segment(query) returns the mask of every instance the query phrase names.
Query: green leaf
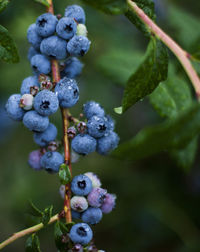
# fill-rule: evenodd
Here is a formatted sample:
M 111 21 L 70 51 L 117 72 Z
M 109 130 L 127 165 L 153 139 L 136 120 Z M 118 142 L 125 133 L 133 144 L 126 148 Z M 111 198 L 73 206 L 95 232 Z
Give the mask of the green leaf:
M 166 47 L 162 43 L 162 42 L 154 38 L 150 42 L 149 47 L 148 45 L 147 55 L 144 61 L 140 66 L 136 72 L 130 77 L 128 81 L 125 89 L 123 98 L 122 103 L 123 112 L 124 112 L 138 101 L 142 99 L 147 95 L 153 92 L 160 82 L 165 80 L 167 78 L 168 68 L 168 53 Z
M 144 33 L 144 35 L 149 37 L 151 36 L 151 32 L 147 26 L 138 18 L 137 14 L 133 12 L 133 10 L 129 7 L 127 12 L 125 14 L 128 19 L 142 32 Z M 138 7 L 142 9 L 147 16 L 149 16 L 154 22 L 156 19 L 154 7 L 154 2 L 151 0 L 135 0 L 134 2 L 136 3 Z
M 122 114 L 122 107 L 116 107 L 118 108 L 114 108 L 115 113 L 120 114 Z
M 54 235 L 55 243 L 57 248 L 62 251 L 62 250 L 66 248 L 66 244 L 64 243 L 63 242 L 63 236 L 66 236 L 69 231 L 69 230 L 64 223 L 63 223 L 59 221 L 57 221 L 54 227 Z
M 26 247 L 25 251 L 28 252 L 41 252 L 40 248 L 40 244 L 38 236 L 35 234 L 31 234 L 33 235 L 29 236 L 26 242 Z
M 35 2 L 37 2 L 47 7 L 51 6 L 50 5 L 48 1 L 46 0 L 35 0 Z
M 64 184 L 68 184 L 71 180 L 72 178 L 71 173 L 69 168 L 66 164 L 62 164 L 60 167 L 59 172 L 59 176 L 61 184 L 66 185 Z
M 6 8 L 10 1 L 8 0 L 0 0 L 0 13 Z
M 190 141 L 196 136 L 197 136 L 200 130 L 200 104 L 195 103 L 188 109 L 175 118 L 172 119 L 158 125 L 154 126 L 147 127 L 143 129 L 132 139 L 120 145 L 113 153 L 114 156 L 124 159 L 135 160 L 145 158 L 163 151 L 174 149 L 183 148 L 187 146 L 189 141 Z
M 52 207 L 52 205 L 44 209 L 43 213 L 42 218 L 41 220 L 45 227 L 49 222 L 49 221 L 52 216 L 53 205 Z
M 17 49 L 15 44 L 13 40 L 9 34 L 7 29 L 0 25 L 0 59 L 5 60 L 3 61 L 15 63 L 19 62 L 19 57 Z
M 116 15 L 124 13 L 126 10 L 127 12 L 127 7 L 126 0 L 100 0 L 96 1 L 92 0 L 83 0 L 85 3 L 106 13 Z
M 37 217 L 42 217 L 43 213 L 43 212 L 36 207 L 31 200 L 30 202 L 29 200 L 29 209 L 28 210 L 29 214 L 30 214 Z

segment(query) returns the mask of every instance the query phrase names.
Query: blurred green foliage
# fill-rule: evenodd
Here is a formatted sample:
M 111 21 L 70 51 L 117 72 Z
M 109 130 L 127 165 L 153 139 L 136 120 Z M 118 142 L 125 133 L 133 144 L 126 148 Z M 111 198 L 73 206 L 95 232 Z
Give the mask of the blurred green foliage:
M 101 223 L 94 227 L 95 233 L 95 241 L 99 249 L 103 249 L 108 252 L 128 251 L 145 252 L 196 252 L 200 251 L 200 219 L 199 215 L 200 207 L 199 201 L 200 189 L 200 172 L 199 167 L 200 159 L 198 153 L 192 169 L 187 173 L 175 165 L 165 149 L 161 153 L 136 162 L 100 156 L 93 154 L 83 158 L 77 163 L 73 165 L 73 175 L 90 171 L 96 172 L 102 180 L 103 187 L 107 188 L 109 192 L 117 194 L 117 207 L 110 215 L 105 215 Z M 123 91 L 122 87 L 125 82 L 141 63 L 148 41 L 124 16 L 110 16 L 102 13 L 88 6 L 84 5 L 87 17 L 87 26 L 92 43 L 90 51 L 83 59 L 85 66 L 82 76 L 78 79 L 80 90 L 80 102 L 71 110 L 76 116 L 80 113 L 83 103 L 88 100 L 95 100 L 101 103 L 105 108 L 116 120 L 116 130 L 119 134 L 122 142 L 129 140 L 145 126 L 153 125 L 162 121 L 155 112 L 147 99 L 139 102 L 123 115 L 118 115 L 113 112 L 113 108 L 119 106 L 121 102 Z M 60 183 L 58 176 L 31 170 L 28 166 L 27 161 L 28 153 L 38 147 L 33 143 L 32 134 L 21 123 L 6 132 L 8 137 L 0 144 L 0 165 L 1 169 L 0 184 L 0 221 L 1 225 L 0 240 L 4 240 L 12 233 L 34 223 L 26 213 L 29 198 L 42 210 L 48 205 L 54 205 L 54 213 L 62 209 L 63 202 L 58 192 Z M 27 27 L 36 20 L 37 16 L 44 12 L 44 7 L 30 0 L 13 0 L 0 16 L 0 23 L 8 29 L 18 47 L 21 61 L 17 64 L 0 63 L 0 74 L 1 78 L 0 93 L 1 105 L 13 93 L 18 93 L 22 80 L 32 74 L 27 58 L 28 44 L 26 37 Z M 158 8 L 159 24 L 189 52 L 194 52 L 200 43 L 199 16 L 200 2 L 194 0 L 170 1 L 158 0 L 162 9 Z M 53 235 L 53 226 L 39 232 L 42 251 L 56 251 Z M 174 56 L 170 55 L 176 77 L 170 77 L 177 89 L 180 82 L 189 83 L 188 79 Z M 63 13 L 66 5 L 73 3 L 83 4 L 79 1 L 66 1 L 54 0 L 55 13 Z M 25 239 L 21 239 L 3 249 L 5 251 L 23 251 Z M 59 112 L 50 119 L 58 127 L 60 139 L 62 136 L 62 128 L 61 117 Z M 161 85 L 160 88 L 167 86 L 168 92 L 173 84 L 170 82 Z M 194 65 L 199 72 L 199 63 Z M 151 142 L 147 148 L 153 147 Z M 181 158 L 185 158 L 184 151 Z M 0 124 L 4 122 L 0 119 Z M 159 136 L 155 134 L 155 138 Z

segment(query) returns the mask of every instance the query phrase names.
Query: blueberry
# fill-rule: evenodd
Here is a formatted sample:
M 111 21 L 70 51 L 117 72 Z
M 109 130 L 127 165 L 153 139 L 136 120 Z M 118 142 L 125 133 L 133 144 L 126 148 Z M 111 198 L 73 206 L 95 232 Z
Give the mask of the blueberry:
M 36 30 L 39 35 L 43 37 L 47 37 L 55 33 L 56 29 L 57 21 L 58 23 L 57 17 L 50 13 L 44 13 L 37 18 L 36 23 Z
M 86 172 L 88 173 L 83 174 L 87 176 L 91 179 L 93 188 L 100 187 L 101 187 L 101 182 L 97 175 L 91 172 Z
M 84 56 L 88 51 L 90 47 L 91 42 L 89 41 L 87 37 L 83 36 L 80 35 L 80 36 L 75 35 L 72 39 L 70 39 L 67 45 L 67 49 L 70 55 L 75 56 Z
M 34 97 L 30 94 L 26 94 L 22 95 L 22 96 L 20 100 L 20 108 L 21 106 L 24 110 L 28 110 L 32 109 L 33 103 L 33 101 Z
M 42 116 L 35 111 L 27 111 L 23 118 L 23 122 L 26 127 L 30 130 L 33 131 L 42 132 L 46 130 L 49 124 L 49 118 L 47 117 Z
M 105 114 L 104 110 L 100 105 L 100 104 L 93 101 L 91 101 L 87 102 L 85 105 L 84 103 L 83 110 L 83 111 L 87 119 L 89 119 L 93 116 L 95 115 L 101 117 L 103 117 Z
M 50 36 L 50 37 L 43 39 L 41 43 L 40 48 L 41 53 L 42 53 L 50 57 L 52 57 L 58 59 L 65 59 L 67 56 L 67 43 L 64 39 L 60 38 L 57 36 Z
M 34 102 L 34 109 L 40 114 L 44 116 L 48 116 L 54 113 L 58 110 L 59 104 L 58 98 L 57 97 L 55 93 L 51 91 L 45 89 L 45 90 L 40 91 L 35 97 Z
M 33 56 L 37 54 L 40 54 L 40 51 L 35 49 L 35 48 L 31 46 L 28 51 L 28 55 L 27 55 L 29 62 Z
M 40 73 L 47 74 L 51 72 L 51 64 L 49 59 L 43 55 L 41 54 L 38 54 L 34 55 L 31 59 L 31 65 L 34 71 L 36 71 L 36 73 Z
M 11 119 L 19 121 L 23 119 L 25 112 L 21 107 L 20 109 L 20 103 L 21 95 L 19 94 L 14 94 L 10 96 L 5 106 L 7 112 L 10 118 L 13 118 Z
M 73 196 L 70 201 L 71 207 L 74 210 L 78 212 L 82 212 L 86 210 L 88 207 L 88 203 L 85 197 L 81 196 Z
M 73 210 L 72 208 L 71 212 L 72 216 L 72 219 L 76 220 L 77 219 L 81 219 L 81 213 Z
M 70 79 L 65 77 L 66 78 L 61 79 L 57 84 L 55 88 L 55 91 L 57 94 L 60 106 L 65 108 L 69 108 L 75 105 L 79 99 L 79 89 L 75 80 L 74 79 Z
M 67 59 L 67 61 L 65 63 L 65 67 L 63 71 L 62 70 L 62 74 L 65 74 L 67 78 L 72 78 L 72 79 L 77 77 L 77 76 L 81 74 L 83 66 L 83 62 L 82 64 L 76 57 L 74 57 Z
M 107 193 L 107 190 L 100 188 L 93 188 L 91 192 L 89 194 L 87 198 L 88 200 L 89 205 L 93 207 L 99 207 L 104 203 L 105 197 Z
M 81 217 L 82 221 L 92 225 L 95 224 L 99 223 L 102 218 L 102 212 L 100 208 L 89 207 L 87 210 L 82 213 Z
M 110 115 L 106 115 L 105 117 L 106 117 L 108 121 L 107 120 L 108 124 L 108 129 L 109 131 L 113 131 L 115 128 L 115 122 Z
M 30 43 L 31 43 L 33 47 L 37 50 L 41 49 L 40 48 L 40 44 L 42 40 L 42 37 L 40 36 L 39 35 L 36 31 L 36 24 L 31 24 L 28 29 L 27 32 L 27 38 L 29 42 Z
M 31 88 L 31 87 L 36 86 L 39 88 L 39 84 L 37 76 L 30 76 L 26 78 L 25 78 L 22 83 L 21 86 L 21 87 L 20 91 L 22 95 L 25 94 L 30 94 Z
M 89 119 L 87 124 L 88 134 L 92 136 L 92 137 L 99 138 L 104 136 L 108 131 L 108 121 L 106 117 L 105 117 L 94 116 Z
M 72 6 L 68 6 L 65 10 L 65 17 L 69 17 L 73 18 L 79 23 L 85 24 L 85 13 L 82 7 L 77 5 L 70 5 Z
M 42 156 L 42 154 L 40 150 L 34 150 L 36 151 L 32 151 L 29 155 L 28 163 L 32 169 L 33 168 L 35 170 L 41 170 L 42 168 L 40 164 L 40 160 Z
M 85 223 L 79 223 L 74 225 L 73 225 L 70 231 L 69 236 L 73 243 L 78 243 L 84 245 L 88 244 L 92 239 L 93 235 L 93 233 L 89 225 Z
M 90 153 L 95 152 L 96 148 L 96 143 L 97 145 L 96 139 L 87 134 L 79 134 L 73 138 L 71 145 L 73 150 L 77 153 L 83 155 L 88 155 Z
M 92 188 L 92 183 L 91 181 L 87 176 L 83 175 L 79 175 L 75 176 L 72 180 L 71 184 L 71 188 L 72 192 L 76 195 L 82 196 L 87 195 L 91 192 Z
M 34 133 L 34 139 L 35 143 L 42 147 L 48 146 L 49 142 L 54 141 L 57 135 L 57 129 L 55 125 L 51 123 L 49 123 L 49 125 L 47 129 L 43 132 L 38 132 Z
M 43 168 L 48 172 L 50 173 L 54 173 L 58 172 L 61 164 L 63 164 L 64 160 L 64 158 L 60 153 L 55 151 L 56 152 L 46 152 L 41 158 L 40 163 Z
M 58 23 L 56 27 L 56 31 L 59 37 L 60 37 L 67 40 L 73 37 L 76 33 L 77 27 L 76 23 L 73 18 L 67 17 L 63 17 L 65 18 L 61 18 Z
M 112 151 L 116 148 L 117 148 L 119 141 L 119 136 L 114 132 L 110 132 L 109 134 L 103 137 L 98 139 L 97 142 L 97 152 L 102 155 L 110 154 L 108 153 Z
M 59 189 L 59 192 L 62 199 L 66 198 L 65 197 L 65 185 L 61 185 Z
M 113 209 L 115 207 L 116 195 L 107 193 L 103 204 L 101 207 L 102 212 L 105 213 L 110 213 Z

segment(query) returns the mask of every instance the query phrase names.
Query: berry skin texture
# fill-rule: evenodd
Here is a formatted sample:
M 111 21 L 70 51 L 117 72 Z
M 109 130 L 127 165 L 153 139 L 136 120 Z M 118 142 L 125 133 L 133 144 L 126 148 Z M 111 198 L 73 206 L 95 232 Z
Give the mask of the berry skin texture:
M 30 94 L 30 91 L 31 87 L 36 86 L 39 88 L 39 84 L 38 81 L 37 76 L 30 76 L 26 78 L 22 81 L 22 82 L 20 91 L 22 95 L 25 94 Z
M 74 57 L 67 59 L 67 61 L 65 63 L 65 67 L 62 73 L 66 75 L 66 77 L 74 79 L 75 78 L 81 74 L 83 66 L 83 62 L 82 64 L 76 57 Z
M 77 27 L 76 23 L 73 18 L 67 17 L 63 17 L 65 18 L 61 18 L 58 23 L 56 27 L 56 31 L 59 37 L 60 37 L 67 40 L 73 37 L 76 33 Z
M 111 212 L 115 206 L 116 196 L 117 195 L 107 193 L 103 204 L 101 207 L 102 212 L 106 214 Z
M 61 79 L 57 84 L 55 88 L 55 91 L 57 94 L 60 106 L 64 108 L 69 108 L 75 105 L 79 99 L 79 89 L 75 80 L 74 79 L 70 79 L 65 77 L 66 78 Z
M 79 196 L 83 196 L 87 195 L 91 192 L 92 188 L 92 182 L 87 176 L 83 175 L 79 175 L 75 176 L 72 180 L 71 185 L 71 189 L 74 194 Z
M 40 160 L 42 156 L 42 154 L 40 150 L 37 150 L 33 151 L 29 154 L 28 163 L 32 169 L 36 170 L 37 171 L 42 169 L 41 165 L 40 164 Z
M 23 119 L 25 112 L 21 107 L 20 109 L 20 103 L 21 95 L 19 94 L 14 94 L 10 96 L 5 106 L 5 108 L 10 118 L 14 119 L 12 120 L 21 121 Z
M 75 19 L 78 23 L 85 24 L 85 13 L 82 7 L 77 5 L 70 5 L 72 6 L 68 6 L 65 10 L 65 17 L 70 17 Z
M 51 173 L 57 173 L 59 170 L 60 165 L 63 164 L 64 160 L 64 158 L 60 153 L 55 151 L 56 152 L 49 152 L 51 151 L 47 152 L 41 157 L 40 163 L 43 168 L 48 172 Z
M 58 20 L 53 14 L 49 13 L 44 13 L 37 18 L 36 23 L 36 32 L 42 37 L 47 37 L 55 33 L 56 29 L 56 27 Z
M 55 125 L 51 123 L 49 123 L 49 125 L 47 129 L 43 132 L 39 133 L 34 133 L 34 139 L 35 143 L 42 147 L 46 147 L 49 143 L 49 142 L 54 141 L 57 135 L 57 129 Z
M 23 118 L 23 123 L 29 130 L 38 132 L 42 132 L 46 130 L 49 124 L 49 119 L 50 118 L 39 115 L 36 111 L 27 111 Z
M 88 155 L 90 153 L 95 152 L 97 143 L 95 138 L 94 138 L 87 134 L 78 134 L 78 135 L 74 137 L 71 143 L 72 149 L 77 153 L 81 155 Z
M 50 36 L 50 37 L 43 39 L 41 43 L 40 48 L 41 53 L 45 54 L 47 56 L 55 58 L 61 60 L 61 59 L 65 59 L 67 56 L 67 43 L 64 39 L 60 38 L 57 36 Z
M 74 225 L 73 225 L 70 231 L 69 236 L 73 243 L 78 243 L 84 245 L 88 244 L 92 239 L 93 235 L 93 233 L 89 225 L 85 223 L 79 223 Z
M 30 61 L 33 56 L 37 54 L 40 54 L 40 52 L 33 47 L 31 46 L 28 51 L 28 53 L 27 57 L 29 61 Z
M 30 43 L 31 43 L 33 47 L 37 50 L 41 49 L 40 48 L 40 44 L 42 40 L 42 37 L 40 36 L 39 35 L 36 31 L 36 24 L 31 24 L 28 29 L 27 32 L 27 38 L 29 42 Z
M 90 101 L 86 103 L 86 105 L 85 103 L 83 107 L 83 111 L 87 119 L 89 119 L 93 116 L 95 115 L 101 117 L 103 117 L 105 115 L 105 111 L 104 110 L 100 105 L 100 104 L 93 101 Z
M 107 133 L 108 129 L 108 121 L 106 117 L 102 117 L 94 116 L 92 117 L 88 120 L 87 127 L 89 135 L 91 135 L 93 137 L 98 138 L 102 137 Z
M 51 91 L 47 90 L 42 90 L 35 96 L 34 103 L 34 109 L 40 114 L 44 116 L 48 116 L 55 113 L 58 109 L 59 105 L 59 102 L 57 97 L 55 93 Z
M 87 36 L 88 31 L 87 30 L 86 26 L 83 24 L 78 24 L 77 26 L 77 30 L 76 35 Z
M 30 94 L 26 94 L 22 95 L 22 96 L 20 100 L 20 107 L 21 107 L 25 110 L 30 110 L 32 108 L 33 104 L 33 99 L 34 99 L 32 95 Z
M 36 73 L 40 73 L 47 74 L 51 72 L 51 64 L 49 59 L 43 55 L 41 54 L 38 54 L 34 55 L 31 59 L 31 65 L 34 71 L 36 71 Z
M 101 182 L 97 175 L 91 172 L 86 172 L 88 173 L 83 174 L 87 176 L 91 179 L 93 188 L 100 187 L 101 187 Z
M 73 210 L 72 208 L 71 212 L 72 216 L 72 219 L 77 220 L 77 219 L 81 219 L 81 213 L 78 212 Z
M 97 152 L 102 155 L 106 155 L 108 154 L 116 148 L 117 148 L 119 141 L 119 136 L 114 132 L 110 132 L 109 134 L 97 140 Z
M 89 205 L 93 207 L 97 207 L 97 208 L 101 206 L 104 202 L 107 192 L 107 190 L 100 188 L 93 188 L 91 192 L 89 194 L 87 198 Z
M 102 212 L 100 208 L 89 207 L 87 210 L 82 213 L 81 218 L 83 222 L 94 225 L 95 224 L 99 223 L 102 218 Z
M 71 208 L 76 211 L 78 212 L 82 212 L 86 210 L 88 207 L 88 203 L 85 197 L 81 196 L 74 196 L 71 198 L 70 205 L 71 203 Z
M 91 42 L 89 41 L 87 37 L 83 36 L 79 36 L 75 35 L 72 39 L 70 39 L 67 45 L 67 49 L 70 55 L 75 56 L 84 56 L 88 51 L 90 47 Z

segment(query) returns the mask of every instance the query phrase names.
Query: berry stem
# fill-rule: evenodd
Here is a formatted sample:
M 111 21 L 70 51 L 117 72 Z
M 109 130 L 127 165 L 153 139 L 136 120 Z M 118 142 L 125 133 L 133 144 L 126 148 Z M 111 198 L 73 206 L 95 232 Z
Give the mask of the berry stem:
M 168 47 L 176 56 L 182 65 L 189 78 L 191 81 L 196 93 L 197 99 L 200 100 L 200 80 L 198 75 L 192 65 L 190 61 L 190 54 L 184 50 L 168 35 L 159 27 L 145 14 L 143 10 L 138 7 L 136 3 L 130 0 L 126 0 L 130 11 L 134 12 L 143 23 L 148 27 L 150 31 Z
M 62 117 L 63 123 L 63 138 L 64 150 L 65 164 L 68 165 L 72 176 L 72 171 L 70 157 L 70 152 L 69 141 L 67 133 L 67 130 L 69 126 L 69 122 L 68 117 L 69 119 L 69 113 L 68 109 L 64 108 L 61 108 Z M 71 188 L 70 184 L 66 184 L 65 187 L 64 207 L 66 221 L 67 223 L 72 222 L 71 211 L 70 203 L 71 195 Z M 52 76 L 54 85 L 56 85 L 60 80 L 60 73 L 59 64 L 57 60 L 53 59 L 51 61 L 52 72 Z M 52 0 L 48 0 L 48 1 L 50 5 L 47 11 L 53 14 L 54 13 L 53 2 Z
M 8 245 L 12 243 L 16 240 L 20 238 L 30 234 L 33 233 L 37 232 L 38 231 L 44 227 L 43 223 L 40 223 L 36 225 L 26 229 L 20 231 L 16 233 L 15 233 L 7 239 L 4 241 L 0 243 L 0 250 L 7 246 Z M 51 224 L 59 219 L 59 214 L 57 214 L 52 217 L 51 218 L 48 224 Z

